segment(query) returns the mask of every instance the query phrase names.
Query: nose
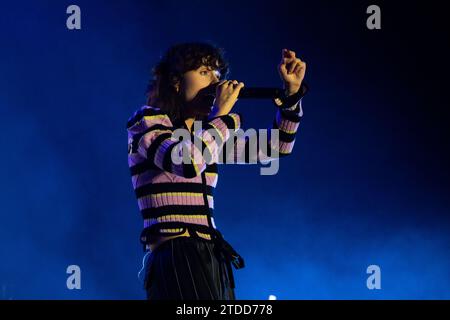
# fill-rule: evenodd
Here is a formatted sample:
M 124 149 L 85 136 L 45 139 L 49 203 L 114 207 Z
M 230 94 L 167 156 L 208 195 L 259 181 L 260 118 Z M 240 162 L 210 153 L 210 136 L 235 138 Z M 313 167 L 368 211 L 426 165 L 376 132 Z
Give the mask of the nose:
M 219 81 L 218 77 L 214 75 L 212 79 L 211 84 L 214 84 L 219 82 Z
M 211 83 L 212 84 L 218 83 L 219 81 L 219 77 L 217 73 L 218 72 L 213 71 L 211 72 L 212 76 L 212 80 L 213 79 Z

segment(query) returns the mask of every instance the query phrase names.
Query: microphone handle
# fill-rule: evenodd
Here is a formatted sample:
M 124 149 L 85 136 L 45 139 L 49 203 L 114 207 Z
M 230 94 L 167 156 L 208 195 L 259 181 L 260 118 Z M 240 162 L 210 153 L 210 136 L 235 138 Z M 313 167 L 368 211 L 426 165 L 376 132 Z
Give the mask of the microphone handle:
M 281 94 L 282 90 L 282 89 L 277 88 L 265 87 L 249 87 L 247 88 L 245 87 L 240 90 L 238 98 L 241 99 L 271 99 Z
M 201 116 L 204 117 L 210 113 L 212 104 L 213 104 L 215 97 L 218 82 L 200 90 L 194 99 L 186 104 L 182 111 L 184 114 L 185 118 Z M 239 93 L 238 98 L 245 99 L 270 99 L 283 97 L 284 95 L 283 89 L 270 87 L 251 87 L 249 88 L 243 87 Z M 305 95 L 309 88 L 303 80 L 303 82 L 299 92 L 301 96 Z M 299 97 L 298 93 L 284 99 L 288 101 L 287 103 L 294 102 L 293 99 L 298 99 Z
M 240 91 L 238 99 L 270 99 L 274 98 L 282 93 L 282 89 L 278 88 L 268 87 L 243 87 Z M 215 96 L 217 84 L 219 83 L 215 83 L 203 89 L 198 92 L 202 95 L 206 95 Z
M 284 96 L 284 89 L 271 87 L 250 87 L 248 88 L 244 87 L 240 90 L 238 98 L 247 99 L 271 99 Z M 309 87 L 305 81 L 303 81 L 298 93 L 293 95 L 286 99 L 296 99 L 305 95 L 309 91 Z M 299 92 L 300 96 L 298 94 Z

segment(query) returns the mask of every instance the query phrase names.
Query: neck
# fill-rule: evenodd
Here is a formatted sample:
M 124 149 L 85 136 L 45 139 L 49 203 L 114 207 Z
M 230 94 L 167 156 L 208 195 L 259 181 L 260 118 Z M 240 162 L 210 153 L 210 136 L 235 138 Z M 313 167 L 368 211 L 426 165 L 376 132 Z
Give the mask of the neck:
M 195 119 L 196 118 L 190 117 L 192 118 L 187 118 L 185 121 L 186 125 L 188 128 L 191 133 L 191 128 L 193 123 Z

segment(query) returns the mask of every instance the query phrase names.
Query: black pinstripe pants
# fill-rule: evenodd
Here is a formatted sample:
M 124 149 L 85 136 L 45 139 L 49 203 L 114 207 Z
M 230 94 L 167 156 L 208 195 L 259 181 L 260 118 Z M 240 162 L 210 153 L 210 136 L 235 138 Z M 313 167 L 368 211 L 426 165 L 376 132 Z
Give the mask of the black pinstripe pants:
M 164 242 L 155 249 L 150 255 L 145 266 L 145 278 L 144 287 L 147 293 L 147 299 L 152 300 L 235 300 L 233 273 L 231 266 L 225 259 L 223 255 L 216 247 L 215 243 L 210 241 L 188 237 L 178 237 Z

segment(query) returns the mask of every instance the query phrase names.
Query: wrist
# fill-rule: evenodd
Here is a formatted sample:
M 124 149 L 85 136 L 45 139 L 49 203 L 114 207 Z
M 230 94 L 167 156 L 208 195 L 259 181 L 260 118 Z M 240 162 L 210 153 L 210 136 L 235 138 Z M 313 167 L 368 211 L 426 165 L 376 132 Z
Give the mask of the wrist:
M 298 92 L 301 86 L 299 85 L 297 86 L 285 86 L 285 90 L 284 92 L 286 96 L 290 96 Z

